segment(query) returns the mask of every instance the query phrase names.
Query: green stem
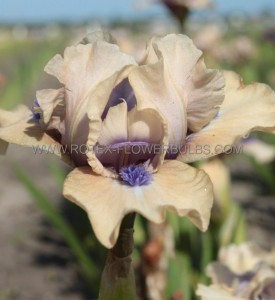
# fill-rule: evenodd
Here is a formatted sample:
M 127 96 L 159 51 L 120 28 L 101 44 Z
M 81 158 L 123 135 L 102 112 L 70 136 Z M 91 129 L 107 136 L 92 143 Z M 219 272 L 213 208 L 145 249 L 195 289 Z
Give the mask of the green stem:
M 109 251 L 105 266 L 102 275 L 99 296 L 99 300 L 136 300 L 136 288 L 135 281 L 134 272 L 131 261 L 131 255 L 133 251 L 134 246 L 134 242 L 133 235 L 134 231 L 133 226 L 134 228 L 135 212 L 126 216 L 123 220 L 121 225 L 118 239 L 114 247 Z

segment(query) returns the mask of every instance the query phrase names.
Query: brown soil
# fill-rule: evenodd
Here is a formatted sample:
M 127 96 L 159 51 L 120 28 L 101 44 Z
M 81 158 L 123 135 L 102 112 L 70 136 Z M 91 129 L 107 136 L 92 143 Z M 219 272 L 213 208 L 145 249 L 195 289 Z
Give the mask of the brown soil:
M 49 195 L 50 199 L 57 199 L 55 205 L 61 205 L 61 190 L 54 181 L 49 172 L 47 166 L 47 162 L 49 158 L 44 155 L 34 155 L 31 149 L 21 148 L 11 145 L 6 156 L 0 158 L 1 171 L 0 174 L 0 252 L 0 300 L 11 300 L 15 299 L 26 300 L 75 300 L 92 299 L 85 290 L 78 275 L 73 257 L 68 248 L 58 233 L 52 226 L 47 223 L 45 218 L 33 202 L 29 194 L 16 177 L 12 165 L 15 164 L 21 166 L 33 178 L 34 182 L 40 186 Z M 60 162 L 56 158 L 56 164 Z

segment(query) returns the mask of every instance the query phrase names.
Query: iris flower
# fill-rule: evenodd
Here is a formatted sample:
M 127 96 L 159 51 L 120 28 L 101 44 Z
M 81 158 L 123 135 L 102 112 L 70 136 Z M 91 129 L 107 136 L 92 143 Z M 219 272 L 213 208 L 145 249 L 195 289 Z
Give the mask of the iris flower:
M 245 86 L 236 73 L 207 69 L 204 63 L 201 51 L 197 49 L 188 37 L 174 34 L 152 39 L 149 43 L 143 65 L 138 65 L 130 55 L 123 53 L 107 33 L 97 32 L 90 35 L 80 43 L 66 48 L 63 56 L 58 54 L 49 61 L 45 68 L 47 73 L 56 77 L 63 86 L 58 89 L 50 89 L 38 91 L 33 109 L 21 106 L 10 112 L 0 110 L 0 147 L 3 153 L 9 143 L 49 149 L 75 168 L 67 177 L 64 184 L 64 196 L 86 210 L 97 238 L 106 248 L 112 248 L 116 242 L 123 217 L 132 212 L 137 212 L 153 222 L 160 223 L 164 221 L 167 209 L 172 210 L 179 215 L 188 217 L 197 227 L 204 231 L 208 226 L 213 199 L 212 184 L 204 171 L 191 167 L 188 163 L 220 153 L 224 150 L 224 146 L 231 145 L 253 129 L 272 131 L 275 126 L 275 93 L 266 85 L 257 83 Z
M 230 245 L 221 249 L 219 253 L 219 260 L 208 265 L 207 270 L 207 274 L 211 279 L 213 284 L 208 287 L 200 284 L 197 293 L 204 300 L 240 300 L 251 299 L 255 300 L 262 299 L 274 299 L 275 293 L 274 251 L 268 252 L 251 243 L 246 243 L 238 246 L 234 245 Z

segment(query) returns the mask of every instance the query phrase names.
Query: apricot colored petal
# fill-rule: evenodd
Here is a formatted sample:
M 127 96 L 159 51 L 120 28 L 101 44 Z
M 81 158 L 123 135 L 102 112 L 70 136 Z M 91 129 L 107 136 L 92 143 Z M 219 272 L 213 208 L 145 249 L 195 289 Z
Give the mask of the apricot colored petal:
M 193 132 L 197 132 L 212 120 L 214 116 L 218 113 L 219 108 L 222 103 L 224 99 L 224 89 L 225 81 L 222 72 L 216 70 L 208 69 L 206 67 L 203 59 L 201 58 L 197 63 L 193 70 L 191 75 L 188 79 L 186 85 L 187 111 L 187 120 L 188 128 Z
M 37 91 L 36 96 L 38 102 L 42 113 L 41 117 L 47 129 L 57 129 L 63 137 L 65 133 L 65 126 L 64 122 L 65 114 L 65 106 L 64 91 L 64 87 L 59 89 L 46 89 Z
M 186 112 L 181 98 L 172 84 L 170 75 L 166 71 L 162 60 L 152 65 L 146 65 L 133 69 L 129 75 L 129 80 L 137 99 L 138 107 L 143 105 L 144 101 L 147 101 L 151 103 L 152 108 L 156 108 L 164 118 L 168 126 L 168 137 L 169 145 L 177 146 L 181 146 L 185 138 L 187 129 L 186 120 Z
M 222 72 L 217 70 L 207 69 L 203 60 L 201 51 L 197 49 L 192 40 L 183 35 L 170 34 L 164 37 L 152 39 L 151 43 L 148 49 L 147 63 L 154 63 L 158 60 L 163 59 L 165 72 L 170 81 L 170 86 L 173 86 L 181 97 L 186 109 L 188 129 L 194 132 L 199 130 L 209 122 L 217 112 L 219 106 L 222 102 L 224 98 L 224 80 Z
M 127 127 L 127 112 L 127 104 L 124 100 L 123 102 L 115 106 L 109 108 L 108 112 L 106 117 L 102 123 L 102 127 L 98 141 L 99 144 L 104 146 L 109 145 L 116 143 L 127 141 L 128 136 Z
M 235 143 L 242 138 L 248 136 L 251 131 L 261 131 L 274 132 L 275 126 L 275 93 L 270 87 L 264 84 L 255 83 L 245 86 L 242 82 L 241 78 L 234 72 L 223 72 L 226 80 L 225 99 L 216 117 L 206 126 L 202 130 L 187 137 L 185 144 L 178 159 L 185 162 L 190 162 L 210 157 L 226 151 Z
M 40 153 L 41 150 L 48 153 L 55 154 L 69 164 L 72 164 L 69 157 L 65 154 L 61 144 L 55 140 L 41 128 L 37 120 L 33 120 L 33 113 L 27 107 L 23 106 L 18 106 L 14 111 L 8 111 L 0 110 L 0 151 L 2 154 L 9 143 L 15 144 L 23 146 L 32 147 L 34 152 Z
M 118 46 L 109 42 L 110 37 L 103 33 L 96 32 L 89 35 L 87 39 L 82 43 L 66 48 L 64 52 L 64 59 L 59 55 L 55 56 L 48 64 L 45 69 L 46 72 L 58 78 L 60 82 L 65 85 L 66 125 L 66 144 L 72 144 L 85 145 L 87 141 L 89 122 L 87 114 L 88 102 L 93 100 L 93 93 L 99 84 L 119 71 L 123 69 L 126 65 L 136 64 L 135 60 L 130 56 L 120 51 Z
M 171 209 L 179 215 L 188 217 L 194 224 L 202 230 L 206 230 L 208 226 L 213 199 L 211 182 L 206 174 L 202 171 L 191 167 L 177 161 L 166 161 L 158 172 L 152 175 L 153 179 L 152 183 L 142 186 L 132 187 L 119 180 L 100 176 L 93 173 L 89 167 L 78 168 L 71 172 L 66 179 L 64 185 L 64 196 L 71 201 L 77 204 L 87 211 L 93 228 L 96 235 L 99 240 L 105 247 L 109 248 L 113 247 L 117 239 L 121 222 L 124 216 L 132 212 L 137 212 L 153 222 L 160 223 L 164 221 L 166 216 L 166 210 Z
M 199 299 L 204 300 L 246 300 L 246 298 L 242 298 L 234 296 L 233 294 L 233 290 L 227 289 L 222 287 L 218 285 L 204 286 L 206 285 L 199 284 L 197 289 L 196 294 L 202 298 Z
M 121 72 L 117 72 L 99 84 L 95 90 L 89 96 L 87 107 L 88 128 L 86 128 L 88 137 L 87 144 L 89 148 L 87 155 L 89 165 L 91 166 L 94 172 L 103 176 L 118 177 L 113 172 L 103 167 L 101 163 L 98 159 L 94 150 L 94 148 L 97 144 L 100 137 L 101 132 L 102 128 L 102 116 L 104 112 L 106 106 L 114 88 L 120 84 L 127 77 L 130 70 L 132 66 L 126 66 Z
M 160 144 L 165 134 L 165 125 L 163 124 L 163 120 L 160 115 L 158 111 L 154 109 L 146 108 L 139 110 L 136 107 L 128 113 L 128 132 L 129 134 L 128 139 L 131 141 L 144 141 L 153 144 Z

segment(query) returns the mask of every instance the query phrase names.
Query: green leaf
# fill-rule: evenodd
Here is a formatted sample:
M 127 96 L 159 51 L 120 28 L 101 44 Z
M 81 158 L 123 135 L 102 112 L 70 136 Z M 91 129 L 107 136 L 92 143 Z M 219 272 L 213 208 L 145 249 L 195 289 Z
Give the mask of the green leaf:
M 55 179 L 55 180 L 61 188 L 62 187 L 63 187 L 64 180 L 66 176 L 66 173 L 63 167 L 58 163 L 57 164 L 55 159 L 53 160 L 49 160 L 48 167 L 51 174 Z
M 272 168 L 267 165 L 260 163 L 253 157 L 248 155 L 245 155 L 245 156 L 252 164 L 256 170 L 257 172 L 262 178 L 268 186 L 271 192 L 275 193 L 275 188 L 274 184 L 275 180 L 275 176 L 273 172 Z
M 201 234 L 202 236 L 202 248 L 201 265 L 201 269 L 203 273 L 205 269 L 208 264 L 212 261 L 213 257 L 213 242 L 210 231 L 208 231 L 206 232 Z
M 175 292 L 180 291 L 183 293 L 184 297 L 185 300 L 191 300 L 191 290 L 190 279 L 192 275 L 192 271 L 189 256 L 186 255 L 179 252 L 177 252 L 175 258 L 171 258 L 169 261 L 168 270 L 168 277 L 167 275 L 168 280 L 167 287 L 166 291 L 167 299 L 171 299 L 171 298 Z

